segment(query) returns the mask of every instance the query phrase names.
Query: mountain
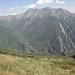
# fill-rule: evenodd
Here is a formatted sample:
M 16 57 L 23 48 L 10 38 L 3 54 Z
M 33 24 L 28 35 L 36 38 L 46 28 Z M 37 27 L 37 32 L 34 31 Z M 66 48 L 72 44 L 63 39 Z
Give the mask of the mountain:
M 8 48 L 10 48 L 10 50 L 13 46 L 13 49 L 25 50 L 27 52 L 46 53 L 45 54 L 47 53 L 61 55 L 65 55 L 73 53 L 75 53 L 75 16 L 74 16 L 75 14 L 73 14 L 66 10 L 61 8 L 57 9 L 49 8 L 51 7 L 45 7 L 47 8 L 34 9 L 30 9 L 24 13 L 23 14 L 19 14 L 14 16 L 15 15 L 10 16 L 12 15 L 6 16 L 1 16 L 0 19 L 0 26 L 4 28 L 4 30 L 7 30 L 3 33 L 2 33 L 3 31 L 0 32 L 2 34 L 0 38 L 4 35 L 5 36 L 4 41 L 3 43 L 2 40 L 2 38 L 0 42 L 2 42 L 2 43 L 0 43 L 1 46 L 2 44 L 4 48 L 7 48 L 5 44 L 6 39 L 8 39 Z M 5 35 L 8 31 L 10 32 L 8 33 L 7 34 L 7 35 Z M 14 44 L 16 44 L 17 43 L 17 47 L 16 45 L 14 47 Z M 9 33 L 11 35 L 9 36 L 8 36 Z M 9 39 L 7 38 L 11 38 Z M 14 38 L 16 39 L 13 39 Z M 14 43 L 13 42 L 14 40 Z

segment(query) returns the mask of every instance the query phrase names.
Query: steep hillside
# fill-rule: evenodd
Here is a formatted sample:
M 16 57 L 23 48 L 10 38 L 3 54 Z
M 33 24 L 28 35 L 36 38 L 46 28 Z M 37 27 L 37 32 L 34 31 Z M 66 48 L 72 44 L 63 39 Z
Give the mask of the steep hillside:
M 24 51 L 32 49 L 31 48 L 28 44 L 27 41 L 28 40 L 23 39 L 25 40 L 22 39 L 18 33 L 8 28 L 5 28 L 0 26 L 0 48 L 7 49 L 21 50 L 25 50 Z M 16 33 L 17 33 L 17 34 L 16 35 Z

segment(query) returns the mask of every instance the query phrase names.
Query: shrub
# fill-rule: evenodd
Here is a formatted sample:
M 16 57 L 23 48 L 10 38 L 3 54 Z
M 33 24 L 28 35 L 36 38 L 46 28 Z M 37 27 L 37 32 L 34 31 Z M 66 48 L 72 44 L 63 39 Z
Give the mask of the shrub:
M 73 55 L 72 56 L 75 60 L 75 55 Z

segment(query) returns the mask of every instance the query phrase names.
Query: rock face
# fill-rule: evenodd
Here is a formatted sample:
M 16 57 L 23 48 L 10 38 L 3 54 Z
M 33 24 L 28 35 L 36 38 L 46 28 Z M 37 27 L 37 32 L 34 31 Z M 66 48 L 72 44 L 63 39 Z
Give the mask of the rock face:
M 7 30 L 12 30 L 12 33 L 16 33 L 15 34 L 15 35 L 13 34 L 13 36 L 17 39 L 19 43 L 22 43 L 18 45 L 19 47 L 19 48 L 17 47 L 16 49 L 25 50 L 26 52 L 30 52 L 45 53 L 56 54 L 61 55 L 70 54 L 75 52 L 75 14 L 73 14 L 68 11 L 64 9 L 58 8 L 60 9 L 55 9 L 48 7 L 47 8 L 35 9 L 30 9 L 26 12 L 25 13 L 14 16 L 6 16 L 0 17 L 0 26 L 6 29 L 7 28 L 9 29 Z M 10 38 L 11 45 L 13 45 L 12 40 L 12 38 Z M 5 43 L 5 41 L 1 44 L 0 42 L 0 46 L 1 45 Z M 7 40 L 8 44 L 9 44 L 9 39 Z M 6 45 L 1 46 L 4 47 L 6 47 Z M 9 49 L 11 47 L 8 45 Z M 11 37 L 11 33 L 10 31 L 10 35 Z M 0 41 L 1 43 L 2 41 L 2 40 Z M 13 48 L 15 49 L 15 46 Z M 5 31 L 4 33 L 6 33 Z M 10 37 L 6 37 L 8 38 Z

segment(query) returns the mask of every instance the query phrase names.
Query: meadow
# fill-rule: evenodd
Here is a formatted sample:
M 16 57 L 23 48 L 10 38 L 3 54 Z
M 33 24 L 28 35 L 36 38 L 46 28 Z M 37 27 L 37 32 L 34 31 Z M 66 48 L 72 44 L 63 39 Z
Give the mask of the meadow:
M 75 60 L 73 58 L 69 57 L 62 57 L 50 55 L 46 56 L 47 55 L 35 55 L 25 54 L 21 52 L 22 53 L 16 52 L 14 53 L 16 54 L 13 54 L 14 52 L 9 51 L 9 53 L 5 52 L 5 49 L 3 52 L 1 49 L 0 54 L 0 75 L 75 75 Z

